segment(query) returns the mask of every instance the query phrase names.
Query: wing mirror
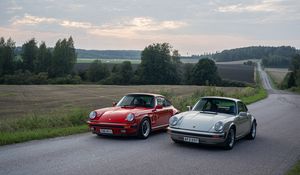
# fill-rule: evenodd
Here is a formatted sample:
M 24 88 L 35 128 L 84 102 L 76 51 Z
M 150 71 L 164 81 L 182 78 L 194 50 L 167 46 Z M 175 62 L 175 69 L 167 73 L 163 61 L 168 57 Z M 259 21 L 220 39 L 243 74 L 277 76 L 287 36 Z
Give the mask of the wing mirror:
M 191 111 L 192 110 L 192 106 L 186 106 L 188 109 L 188 111 Z
M 164 107 L 161 105 L 156 105 L 155 109 L 162 109 Z
M 116 102 L 112 102 L 112 105 L 113 107 L 116 106 L 117 103 Z
M 247 115 L 247 113 L 245 112 L 241 112 L 240 111 L 239 116 L 246 117 Z

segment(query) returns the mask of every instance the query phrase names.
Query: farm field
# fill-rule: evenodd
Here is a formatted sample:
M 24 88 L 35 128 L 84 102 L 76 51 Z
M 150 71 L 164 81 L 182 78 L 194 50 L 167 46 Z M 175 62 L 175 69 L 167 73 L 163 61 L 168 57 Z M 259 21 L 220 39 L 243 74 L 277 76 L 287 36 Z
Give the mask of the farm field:
M 267 72 L 274 82 L 274 83 L 279 84 L 283 81 L 286 75 L 289 71 L 288 69 L 280 68 L 265 68 L 266 73 Z
M 67 112 L 75 108 L 82 108 L 90 110 L 110 106 L 113 101 L 117 101 L 125 94 L 133 92 L 142 92 L 161 93 L 165 94 L 168 93 L 178 97 L 190 96 L 196 91 L 201 91 L 206 87 L 196 86 L 178 86 L 156 85 L 130 86 L 93 85 L 20 85 L 22 86 L 14 85 L 0 85 L 0 120 L 20 117 L 32 115 L 37 116 L 40 114 L 44 114 L 62 112 Z M 234 94 L 238 91 L 240 91 L 244 88 L 218 87 L 217 89 L 230 94 Z

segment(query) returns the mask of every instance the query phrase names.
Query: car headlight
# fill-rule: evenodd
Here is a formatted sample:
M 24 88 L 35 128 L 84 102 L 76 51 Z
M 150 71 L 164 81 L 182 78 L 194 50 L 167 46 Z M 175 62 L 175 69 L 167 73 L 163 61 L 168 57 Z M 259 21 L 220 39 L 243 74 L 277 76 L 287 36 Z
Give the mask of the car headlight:
M 172 116 L 169 120 L 169 124 L 172 126 L 174 126 L 178 123 L 179 119 L 177 116 Z
M 97 114 L 95 111 L 93 111 L 89 114 L 89 118 L 92 119 L 96 118 Z
M 224 124 L 224 123 L 220 121 L 218 122 L 214 125 L 214 127 L 215 131 L 220 132 L 223 130 Z
M 135 117 L 133 113 L 129 113 L 126 118 L 127 121 L 133 121 Z

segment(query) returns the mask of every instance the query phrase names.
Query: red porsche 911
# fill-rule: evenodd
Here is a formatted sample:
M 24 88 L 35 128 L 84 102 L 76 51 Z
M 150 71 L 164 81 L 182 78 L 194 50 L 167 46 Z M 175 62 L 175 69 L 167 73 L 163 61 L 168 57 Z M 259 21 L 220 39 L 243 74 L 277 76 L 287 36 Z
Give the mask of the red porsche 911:
M 169 122 L 169 118 L 179 112 L 164 96 L 156 94 L 142 93 L 132 93 L 125 96 L 116 104 L 112 107 L 104 108 L 93 111 L 89 114 L 89 119 L 88 123 L 89 127 L 94 134 L 101 135 L 113 135 L 117 136 L 128 135 L 135 135 L 145 140 L 149 135 L 151 131 L 162 129 L 167 129 Z

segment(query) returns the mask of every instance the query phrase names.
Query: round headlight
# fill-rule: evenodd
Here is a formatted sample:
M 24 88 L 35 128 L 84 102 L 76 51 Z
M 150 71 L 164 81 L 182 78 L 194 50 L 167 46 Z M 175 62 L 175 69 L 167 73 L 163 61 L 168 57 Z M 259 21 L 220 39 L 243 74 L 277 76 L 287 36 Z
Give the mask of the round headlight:
M 169 119 L 169 123 L 171 126 L 175 126 L 178 122 L 179 121 L 178 117 L 174 116 Z
M 92 119 L 96 118 L 97 114 L 95 111 L 93 111 L 89 114 L 89 118 Z
M 135 117 L 133 113 L 129 113 L 126 118 L 127 121 L 133 121 Z
M 219 132 L 223 130 L 224 125 L 223 122 L 219 121 L 220 122 L 217 122 L 214 126 L 215 131 Z

